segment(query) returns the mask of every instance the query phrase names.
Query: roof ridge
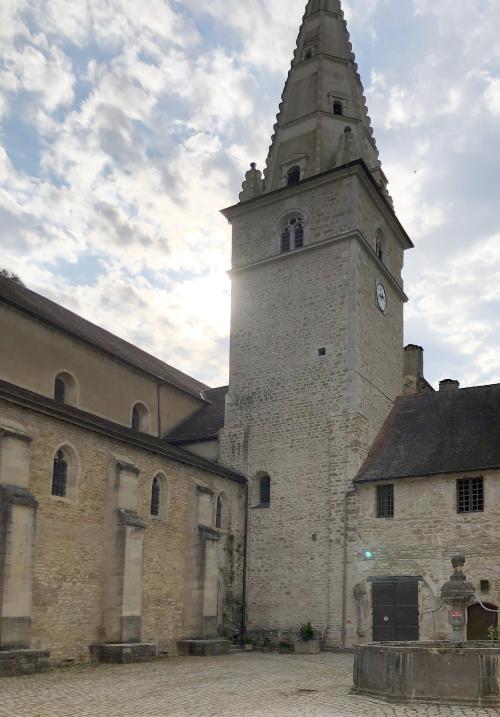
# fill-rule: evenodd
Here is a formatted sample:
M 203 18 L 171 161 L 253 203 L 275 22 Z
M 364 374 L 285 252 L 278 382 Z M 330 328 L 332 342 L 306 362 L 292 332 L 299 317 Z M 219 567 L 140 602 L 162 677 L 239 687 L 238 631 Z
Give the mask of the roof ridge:
M 47 323 L 66 333 L 73 335 L 97 349 L 105 352 L 143 372 L 151 374 L 181 390 L 185 391 L 198 398 L 203 398 L 202 393 L 210 387 L 129 341 L 94 323 L 72 310 L 33 290 L 6 277 L 0 276 L 0 300 L 25 313 L 32 315 L 43 323 Z M 144 359 L 144 363 L 151 363 L 150 367 L 141 364 L 139 358 Z M 71 326 L 71 322 L 82 326 Z M 160 375 L 163 369 L 165 375 Z M 172 371 L 172 376 L 166 375 Z M 139 355 L 134 358 L 134 353 Z

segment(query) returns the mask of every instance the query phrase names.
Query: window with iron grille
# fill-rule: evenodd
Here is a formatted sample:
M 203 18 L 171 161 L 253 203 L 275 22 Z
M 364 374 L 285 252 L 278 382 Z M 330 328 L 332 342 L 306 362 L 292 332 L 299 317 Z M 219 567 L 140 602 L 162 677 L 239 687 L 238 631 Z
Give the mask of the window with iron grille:
M 394 518 L 394 484 L 386 485 L 377 486 L 377 518 Z
M 54 385 L 54 397 L 55 401 L 61 404 L 65 404 L 66 392 L 66 387 L 63 379 L 56 377 Z
M 161 490 L 160 481 L 157 476 L 152 481 L 151 498 L 151 504 L 150 513 L 152 516 L 159 517 L 160 515 L 160 510 Z
M 338 101 L 335 101 L 333 106 L 333 110 L 335 115 L 343 115 L 343 107 L 342 102 Z
M 63 451 L 59 449 L 54 459 L 53 467 L 52 490 L 52 495 L 62 497 L 66 496 L 67 489 L 68 465 Z
M 302 223 L 298 222 L 297 223 L 295 231 L 295 249 L 302 248 L 304 244 L 304 228 Z
M 484 511 L 484 483 L 483 478 L 472 478 L 470 479 L 461 479 L 457 480 L 457 507 L 458 513 L 480 512 Z
M 260 506 L 269 506 L 271 501 L 271 480 L 269 476 L 263 476 L 260 480 L 259 491 L 260 489 Z

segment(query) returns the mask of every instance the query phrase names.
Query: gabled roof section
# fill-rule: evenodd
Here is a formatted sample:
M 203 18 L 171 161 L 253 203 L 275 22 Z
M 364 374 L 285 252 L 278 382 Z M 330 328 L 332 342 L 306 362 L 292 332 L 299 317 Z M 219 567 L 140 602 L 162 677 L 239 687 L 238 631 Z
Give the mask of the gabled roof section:
M 169 443 L 176 444 L 182 444 L 213 440 L 217 439 L 219 431 L 223 428 L 225 415 L 225 399 L 229 389 L 228 385 L 219 388 L 209 389 L 203 392 L 203 397 L 208 403 L 197 411 L 196 413 L 171 432 L 166 438 Z
M 201 394 L 207 386 L 122 339 L 92 323 L 52 301 L 30 290 L 21 284 L 0 275 L 0 301 L 85 343 L 137 369 L 162 380 L 183 391 L 201 399 Z
M 398 398 L 366 461 L 355 480 L 358 483 L 468 471 L 480 471 L 488 469 L 500 468 L 500 383 L 486 386 Z

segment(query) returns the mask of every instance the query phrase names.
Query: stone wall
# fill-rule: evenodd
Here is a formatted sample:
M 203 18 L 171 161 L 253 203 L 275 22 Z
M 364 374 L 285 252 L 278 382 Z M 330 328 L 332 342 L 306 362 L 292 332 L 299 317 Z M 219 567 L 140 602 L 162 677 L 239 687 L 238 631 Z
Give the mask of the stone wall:
M 249 630 L 285 635 L 310 620 L 328 642 L 337 644 L 341 640 L 345 519 L 345 494 L 402 387 L 402 309 L 404 297 L 399 287 L 402 250 L 400 230 L 358 165 L 228 210 L 233 227 L 232 317 L 231 334 L 230 389 L 226 403 L 226 422 L 221 437 L 221 462 L 246 474 L 251 480 L 248 575 Z M 305 248 L 280 256 L 279 227 L 282 216 L 299 210 L 305 218 Z M 375 255 L 376 229 L 383 223 L 396 276 L 392 277 Z M 258 506 L 258 480 L 266 472 L 271 478 L 271 507 Z M 383 281 L 388 295 L 388 308 L 385 315 L 375 306 L 376 281 Z
M 489 580 L 491 592 L 482 595 L 482 601 L 500 606 L 500 567 L 498 561 L 498 552 L 500 507 L 500 470 L 450 475 L 394 480 L 395 514 L 394 519 L 377 519 L 376 514 L 376 483 L 360 485 L 350 499 L 349 522 L 347 604 L 347 644 L 372 640 L 372 611 L 370 578 L 385 576 L 422 576 L 419 589 L 420 635 L 422 640 L 451 639 L 446 608 L 434 615 L 430 612 L 440 607 L 440 589 L 451 573 L 450 557 L 459 551 L 467 557 L 465 573 L 479 591 L 481 580 Z M 480 513 L 458 514 L 456 502 L 456 479 L 484 476 L 485 494 L 485 511 Z M 358 631 L 357 605 L 354 596 L 355 589 L 366 594 L 362 599 L 362 613 L 361 636 Z M 367 560 L 363 553 L 366 549 L 372 553 L 373 559 Z
M 220 492 L 224 491 L 230 516 L 224 530 L 215 530 L 221 566 L 218 578 L 225 592 L 241 602 L 242 562 L 234 563 L 230 581 L 226 566 L 227 544 L 230 539 L 232 550 L 242 551 L 244 520 L 244 486 L 227 478 L 167 458 L 66 422 L 1 401 L 0 414 L 2 421 L 17 421 L 31 438 L 29 488 L 38 503 L 35 545 L 32 620 L 32 647 L 51 649 L 52 661 L 89 659 L 89 645 L 106 640 L 109 575 L 113 568 L 110 526 L 116 515 L 117 463 L 125 460 L 137 469 L 137 516 L 144 524 L 143 557 L 138 553 L 124 579 L 135 581 L 128 593 L 131 615 L 137 608 L 137 597 L 142 593 L 142 640 L 158 644 L 160 650 L 175 651 L 177 638 L 200 637 L 203 631 L 203 613 L 199 610 L 192 615 L 193 596 L 203 579 L 199 541 L 198 486 L 201 482 L 208 490 L 210 515 L 204 520 L 214 527 L 215 502 Z M 77 459 L 77 482 L 76 501 L 51 495 L 54 452 L 62 445 L 71 446 Z M 163 519 L 150 516 L 151 482 L 157 473 L 162 473 L 168 492 L 166 511 Z M 134 561 L 142 559 L 143 585 L 137 585 L 138 568 Z M 196 546 L 195 550 L 187 561 L 189 546 Z M 130 542 L 130 556 L 135 550 Z

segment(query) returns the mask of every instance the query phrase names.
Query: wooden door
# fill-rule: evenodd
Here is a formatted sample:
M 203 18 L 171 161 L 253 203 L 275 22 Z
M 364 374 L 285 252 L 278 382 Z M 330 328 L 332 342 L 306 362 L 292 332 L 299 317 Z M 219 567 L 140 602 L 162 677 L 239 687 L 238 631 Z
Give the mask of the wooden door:
M 488 632 L 490 627 L 496 627 L 498 624 L 498 613 L 493 612 L 489 612 L 483 608 L 480 604 L 475 604 L 468 608 L 467 640 L 488 640 L 489 636 Z M 488 608 L 496 610 L 498 609 L 495 605 L 485 604 Z

